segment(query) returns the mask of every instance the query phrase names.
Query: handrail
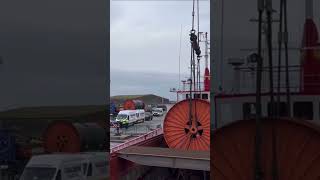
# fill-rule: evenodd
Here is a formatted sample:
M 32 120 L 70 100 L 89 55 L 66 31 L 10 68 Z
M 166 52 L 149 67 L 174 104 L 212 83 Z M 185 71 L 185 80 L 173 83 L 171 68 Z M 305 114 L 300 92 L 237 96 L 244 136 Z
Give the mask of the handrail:
M 156 129 L 152 131 L 140 136 L 127 141 L 118 145 L 117 145 L 114 147 L 110 149 L 110 153 L 113 153 L 128 147 L 134 145 L 135 145 L 139 143 L 152 138 L 159 135 L 163 134 L 163 129 L 161 128 L 157 128 L 159 129 Z

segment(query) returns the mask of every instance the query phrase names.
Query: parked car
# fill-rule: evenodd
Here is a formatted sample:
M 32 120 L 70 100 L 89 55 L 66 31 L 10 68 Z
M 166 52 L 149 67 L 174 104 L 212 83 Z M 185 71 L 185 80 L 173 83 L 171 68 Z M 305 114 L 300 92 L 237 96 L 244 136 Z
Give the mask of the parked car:
M 157 108 L 162 108 L 164 110 L 162 111 L 167 111 L 167 109 L 166 105 L 158 105 Z
M 153 109 L 153 113 L 152 111 L 153 116 L 163 116 L 164 113 L 162 108 L 157 108 Z
M 153 119 L 153 115 L 152 112 L 145 112 L 145 120 L 147 121 L 151 121 Z

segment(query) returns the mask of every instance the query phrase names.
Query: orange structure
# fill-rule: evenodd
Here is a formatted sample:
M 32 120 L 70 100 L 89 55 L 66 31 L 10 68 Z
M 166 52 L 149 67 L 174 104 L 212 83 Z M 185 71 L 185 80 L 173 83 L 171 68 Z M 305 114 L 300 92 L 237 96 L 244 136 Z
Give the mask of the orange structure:
M 273 167 L 277 168 L 278 179 L 285 180 L 310 180 L 319 178 L 320 160 L 320 132 L 319 128 L 313 124 L 303 121 L 299 121 L 283 119 L 273 121 L 265 118 L 262 122 L 260 154 L 262 175 L 264 180 L 273 180 Z M 216 130 L 213 135 L 214 142 L 211 151 L 211 179 L 217 180 L 238 179 L 254 179 L 255 171 L 255 139 L 256 131 L 255 120 L 241 120 Z M 272 140 L 274 136 L 275 141 Z
M 101 150 L 105 150 L 106 146 L 108 142 L 107 140 L 107 136 L 105 131 L 102 127 L 97 124 L 93 123 L 73 123 L 66 121 L 55 121 L 49 125 L 44 133 L 43 138 L 43 144 L 45 152 L 49 153 L 58 152 L 75 153 L 83 151 L 96 150 L 94 151 Z
M 181 101 L 173 106 L 169 111 L 166 116 L 164 120 L 164 125 L 163 129 L 164 135 L 165 140 L 169 148 L 181 149 L 186 150 L 209 150 L 210 146 L 210 105 L 208 101 L 197 99 L 191 99 L 192 118 L 190 120 L 190 100 L 185 100 Z
M 143 101 L 139 100 L 126 100 L 123 105 L 125 111 L 126 110 L 130 110 L 143 109 L 145 108 L 145 105 Z

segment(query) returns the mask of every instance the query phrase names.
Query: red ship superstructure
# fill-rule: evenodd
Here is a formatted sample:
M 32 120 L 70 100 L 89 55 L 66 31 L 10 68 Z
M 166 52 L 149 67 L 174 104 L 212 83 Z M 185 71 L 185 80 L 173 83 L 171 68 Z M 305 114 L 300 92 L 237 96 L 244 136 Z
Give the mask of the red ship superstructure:
M 313 0 L 306 0 L 306 17 L 304 27 L 304 31 L 303 36 L 301 53 L 302 57 L 301 64 L 302 68 L 301 77 L 301 91 L 308 93 L 315 93 L 320 92 L 320 77 L 319 73 L 320 65 L 320 50 L 319 35 L 317 27 L 313 19 Z

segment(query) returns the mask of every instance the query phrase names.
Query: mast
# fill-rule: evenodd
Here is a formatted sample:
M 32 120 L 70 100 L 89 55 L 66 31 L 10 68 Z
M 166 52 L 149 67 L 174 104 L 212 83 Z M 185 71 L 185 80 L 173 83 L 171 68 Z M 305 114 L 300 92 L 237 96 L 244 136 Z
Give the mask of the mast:
M 223 67 L 224 59 L 224 42 L 223 44 L 224 38 L 224 0 L 222 0 L 221 3 L 221 20 L 220 29 L 221 33 L 220 46 L 220 69 L 219 74 L 220 78 L 219 81 L 220 83 L 218 89 L 222 91 L 223 89 L 223 71 L 224 65 Z
M 291 106 L 290 89 L 289 72 L 289 67 L 288 42 L 288 30 L 287 13 L 287 0 L 283 0 L 283 4 L 284 26 L 284 38 L 283 36 L 285 51 L 285 70 L 286 76 L 285 74 L 286 82 L 286 94 L 287 106 L 286 104 L 287 114 L 290 118 L 291 116 Z
M 180 40 L 179 55 L 179 91 L 181 88 L 181 48 L 182 34 L 182 25 L 181 23 L 180 34 Z
M 261 143 L 262 139 L 261 134 L 261 88 L 262 72 L 263 60 L 261 55 L 262 37 L 262 23 L 263 19 L 262 18 L 264 10 L 264 6 L 265 4 L 264 0 L 257 0 L 258 20 L 258 38 L 257 47 L 258 45 L 256 57 L 257 57 L 257 67 L 256 88 L 256 128 L 255 145 L 254 162 L 255 166 L 254 173 L 254 179 L 257 180 L 261 180 L 263 179 L 263 175 L 261 163 Z
M 205 63 L 204 80 L 204 91 L 209 91 L 210 89 L 210 74 L 208 62 L 209 51 L 208 53 L 209 48 L 208 46 L 209 42 L 208 38 L 208 34 L 206 31 L 204 34 L 205 52 L 204 56 L 205 58 Z
M 306 19 L 313 19 L 313 0 L 305 0 L 305 13 Z
M 205 56 L 204 54 L 205 60 L 205 68 L 208 68 L 208 42 L 209 44 L 207 34 L 208 34 L 206 31 L 205 36 Z

